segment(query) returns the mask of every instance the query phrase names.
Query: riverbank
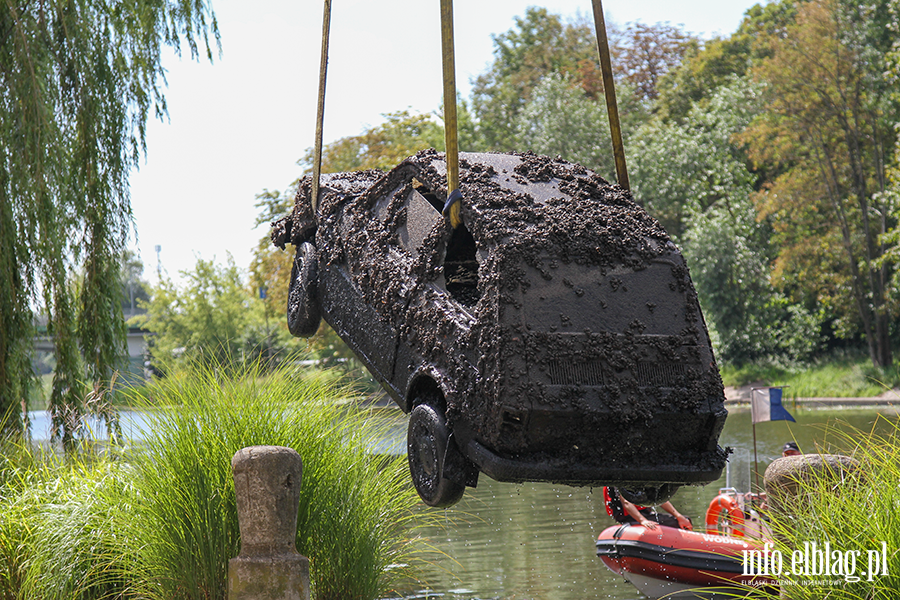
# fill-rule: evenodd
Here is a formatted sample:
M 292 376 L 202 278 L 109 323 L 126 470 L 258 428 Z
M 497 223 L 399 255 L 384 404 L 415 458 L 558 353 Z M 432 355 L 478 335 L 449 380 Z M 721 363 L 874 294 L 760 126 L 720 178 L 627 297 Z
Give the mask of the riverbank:
M 794 398 L 790 397 L 789 389 L 785 390 L 784 404 L 788 406 L 794 404 L 810 408 L 865 407 L 900 406 L 900 388 L 894 388 L 876 396 L 866 397 L 816 397 Z M 758 387 L 765 387 L 765 383 L 757 382 L 749 385 L 738 387 L 725 386 L 726 405 L 749 405 L 752 389 Z

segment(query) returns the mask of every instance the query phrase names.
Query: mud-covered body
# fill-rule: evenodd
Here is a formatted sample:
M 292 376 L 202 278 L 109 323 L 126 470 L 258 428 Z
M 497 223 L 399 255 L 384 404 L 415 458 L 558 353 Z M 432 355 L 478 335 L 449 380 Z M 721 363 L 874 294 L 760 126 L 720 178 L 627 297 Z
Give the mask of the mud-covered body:
M 388 173 L 370 172 L 324 176 L 315 217 L 310 204 L 308 183 L 302 184 L 294 213 L 274 225 L 275 245 L 313 243 L 319 252 L 316 297 L 324 317 L 405 412 L 426 401 L 444 410 L 454 446 L 466 463 L 500 481 L 542 480 L 576 484 L 656 485 L 714 481 L 725 465 L 725 452 L 716 444 L 726 415 L 723 390 L 686 263 L 661 226 L 620 189 L 580 166 L 535 155 L 464 154 L 460 158 L 463 226 L 453 229 L 439 211 L 446 197 L 444 156 L 430 150 L 412 157 Z

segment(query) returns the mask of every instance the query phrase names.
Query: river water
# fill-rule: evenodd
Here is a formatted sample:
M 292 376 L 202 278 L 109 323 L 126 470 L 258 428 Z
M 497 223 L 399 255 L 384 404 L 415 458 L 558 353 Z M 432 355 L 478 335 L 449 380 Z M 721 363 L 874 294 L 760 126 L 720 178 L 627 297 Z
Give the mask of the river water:
M 614 523 L 604 509 L 602 489 L 576 488 L 546 484 L 503 484 L 482 476 L 475 490 L 468 489 L 462 502 L 440 514 L 444 525 L 423 531 L 444 554 L 435 556 L 418 583 L 398 592 L 397 597 L 410 599 L 441 598 L 448 600 L 524 599 L 559 600 L 613 599 L 636 600 L 645 598 L 625 580 L 609 571 L 595 555 L 594 541 L 602 530 Z M 880 420 L 877 427 L 885 432 L 898 417 L 893 409 L 796 410 L 788 406 L 798 423 L 782 421 L 756 424 L 756 432 L 760 474 L 773 459 L 780 457 L 783 443 L 795 439 L 803 451 L 846 452 L 846 444 L 823 431 L 822 425 L 843 422 L 863 430 L 872 429 L 880 412 L 888 420 Z M 734 448 L 728 468 L 728 483 L 742 491 L 749 490 L 753 459 L 753 430 L 748 409 L 731 408 L 720 443 Z M 726 475 L 710 485 L 680 488 L 672 501 L 679 511 L 692 518 L 696 528 L 703 525 L 706 508 L 726 481 Z

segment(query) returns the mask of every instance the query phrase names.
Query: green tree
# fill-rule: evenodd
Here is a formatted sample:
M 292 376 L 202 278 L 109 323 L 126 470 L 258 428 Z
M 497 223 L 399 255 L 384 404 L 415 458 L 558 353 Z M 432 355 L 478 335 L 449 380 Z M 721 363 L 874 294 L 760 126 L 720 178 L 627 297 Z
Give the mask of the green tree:
M 682 121 L 655 119 L 640 130 L 633 145 L 632 178 L 635 195 L 683 246 L 718 355 L 723 361 L 740 363 L 779 352 L 777 325 L 781 314 L 776 308 L 776 294 L 769 280 L 769 228 L 765 222 L 758 222 L 752 200 L 757 178 L 749 169 L 746 152 L 734 139 L 757 114 L 761 87 L 733 76 L 728 85 L 721 87 L 702 105 L 697 102 Z M 804 350 L 794 349 L 792 354 L 803 355 Z
M 430 114 L 413 114 L 406 110 L 382 115 L 386 120 L 382 123 L 366 130 L 359 135 L 341 138 L 324 146 L 322 153 L 322 173 L 333 173 L 372 169 L 390 170 L 404 159 L 423 149 L 433 147 L 442 149 L 444 145 L 444 135 L 443 126 Z M 466 123 L 470 122 L 464 103 L 460 108 L 460 122 L 461 146 L 465 148 L 466 141 Z M 311 172 L 314 159 L 314 148 L 309 148 L 299 162 L 304 168 L 304 175 Z
M 606 106 L 589 98 L 580 87 L 567 76 L 554 73 L 545 77 L 533 91 L 530 101 L 523 107 L 516 120 L 516 148 L 521 151 L 529 150 L 541 154 L 553 156 L 557 155 L 595 170 L 603 176 L 614 179 L 615 168 Z
M 507 32 L 494 37 L 494 59 L 489 69 L 475 80 L 472 95 L 472 109 L 475 114 L 480 147 L 494 151 L 519 150 L 516 127 L 520 114 L 531 101 L 534 92 L 546 76 L 553 74 L 561 75 L 582 89 L 587 98 L 603 103 L 603 88 L 593 22 L 584 18 L 567 22 L 543 8 L 527 8 L 525 15 L 516 19 L 515 26 Z M 621 30 L 613 23 L 607 22 L 614 75 L 618 83 L 630 89 L 632 98 L 648 104 L 657 96 L 657 83 L 664 74 L 679 65 L 685 53 L 698 43 L 679 28 L 668 24 L 647 25 L 632 23 Z M 645 110 L 633 102 L 622 107 L 623 127 L 626 131 L 634 120 L 643 120 Z
M 162 48 L 165 44 L 179 51 L 184 40 L 193 58 L 202 50 L 211 59 L 210 40 L 218 41 L 218 31 L 210 5 L 203 0 L 135 0 L 131 2 L 68 0 L 25 1 L 8 0 L 0 10 L 0 284 L 0 412 L 3 431 L 22 431 L 20 409 L 30 383 L 31 309 L 40 295 L 49 317 L 48 329 L 56 346 L 57 365 L 50 400 L 54 434 L 68 447 L 85 411 L 82 380 L 107 381 L 124 351 L 124 331 L 121 307 L 120 261 L 131 222 L 128 176 L 145 149 L 145 125 L 151 111 L 164 115 Z M 78 270 L 85 275 L 79 294 L 73 293 L 72 274 Z
M 233 258 L 229 254 L 226 265 L 199 259 L 193 271 L 182 271 L 184 285 L 178 285 L 169 278 L 163 279 L 150 289 L 151 301 L 139 303 L 147 314 L 135 316 L 130 322 L 147 329 L 153 334 L 151 352 L 154 364 L 164 372 L 175 363 L 194 363 L 226 367 L 282 353 L 278 340 L 286 340 L 285 336 L 279 334 L 277 326 L 270 329 L 266 326 L 265 306 L 259 297 L 258 289 L 248 284 L 241 269 L 235 265 Z
M 507 32 L 494 36 L 494 60 L 490 68 L 475 80 L 472 95 L 472 106 L 478 121 L 478 132 L 484 147 L 494 151 L 516 150 L 515 122 L 518 114 L 531 98 L 531 93 L 545 76 L 551 73 L 572 74 L 588 69 L 580 79 L 590 79 L 592 88 L 600 91 L 598 69 L 591 67 L 598 61 L 593 32 L 588 22 L 565 23 L 559 15 L 551 14 L 546 8 L 528 7 L 524 16 L 515 18 L 515 26 Z
M 719 358 L 724 362 L 741 364 L 748 361 L 772 357 L 800 360 L 807 358 L 820 347 L 818 310 L 810 311 L 801 304 L 789 305 L 773 286 L 770 279 L 770 252 L 771 224 L 759 219 L 752 199 L 758 184 L 758 175 L 750 170 L 746 150 L 735 138 L 759 113 L 762 88 L 745 78 L 732 77 L 726 85 L 722 85 L 704 102 L 694 104 L 692 110 L 680 121 L 657 118 L 640 130 L 635 140 L 632 167 L 635 194 L 683 246 Z
M 763 35 L 780 35 L 795 18 L 797 4 L 789 0 L 755 5 L 746 11 L 743 21 L 736 32 L 726 38 L 715 38 L 702 42 L 694 40 L 692 45 L 686 46 L 681 64 L 665 73 L 659 80 L 659 97 L 654 107 L 657 114 L 665 120 L 683 120 L 695 104 L 702 106 L 713 96 L 717 88 L 728 84 L 734 76 L 742 77 L 747 74 L 753 63 L 769 54 L 769 49 L 755 42 Z
M 666 227 L 667 231 L 677 239 L 682 237 L 692 216 L 702 213 L 717 203 L 726 204 L 734 197 L 749 197 L 756 187 L 756 175 L 750 171 L 745 149 L 733 140 L 734 135 L 741 132 L 757 113 L 761 88 L 734 76 L 727 85 L 718 90 L 702 105 L 697 103 L 682 122 L 656 118 L 644 125 L 633 138 L 631 146 L 631 168 L 635 198 Z
M 777 35 L 763 38 L 769 54 L 752 72 L 766 84 L 765 109 L 744 135 L 756 163 L 769 165 L 775 176 L 756 199 L 762 216 L 772 219 L 779 248 L 775 275 L 797 303 L 801 294 L 835 307 L 838 334 L 848 337 L 861 330 L 874 366 L 885 367 L 892 363 L 890 328 L 893 316 L 886 291 L 891 277 L 889 262 L 881 260 L 886 250 L 882 236 L 892 225 L 886 193 L 885 166 L 890 160 L 900 114 L 890 98 L 891 81 L 885 81 L 885 56 L 896 34 L 897 14 L 886 0 L 859 5 L 828 0 L 812 0 L 797 6 L 796 20 Z
M 895 223 L 900 223 L 900 135 L 894 144 L 893 159 L 886 168 L 887 189 L 885 195 L 885 201 L 890 207 L 895 224 L 889 232 L 882 237 L 887 248 L 883 259 L 895 266 L 900 262 L 900 228 Z M 900 42 L 896 42 L 885 56 L 885 63 L 887 67 L 885 74 L 886 79 L 893 82 L 900 81 Z M 890 288 L 892 301 L 895 305 L 900 303 L 900 274 L 895 267 L 892 284 Z M 895 87 L 891 97 L 894 102 L 900 102 L 900 89 Z M 900 6 L 895 6 L 895 16 L 900 10 Z

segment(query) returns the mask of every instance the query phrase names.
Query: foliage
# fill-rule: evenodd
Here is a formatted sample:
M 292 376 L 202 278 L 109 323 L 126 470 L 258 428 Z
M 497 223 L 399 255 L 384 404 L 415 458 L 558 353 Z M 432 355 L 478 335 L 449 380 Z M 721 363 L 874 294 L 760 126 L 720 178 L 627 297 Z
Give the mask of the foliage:
M 57 368 L 50 399 L 55 434 L 69 446 L 73 440 L 70 425 L 81 420 L 84 375 L 94 382 L 109 378 L 125 346 L 120 301 L 119 262 L 131 223 L 127 178 L 145 148 L 145 125 L 150 113 L 165 114 L 161 49 L 165 44 L 179 51 L 183 40 L 195 58 L 201 49 L 211 58 L 210 39 L 218 40 L 216 21 L 207 2 L 184 0 L 173 2 L 143 0 L 123 6 L 120 2 L 58 1 L 32 2 L 9 0 L 0 11 L 0 283 L 0 414 L 15 415 L 31 384 L 29 363 L 32 332 L 31 307 L 41 298 L 49 317 L 48 330 L 56 346 Z M 3 420 L 5 430 L 21 431 L 21 416 Z M 76 269 L 83 273 L 83 286 L 76 292 L 69 284 Z
M 551 75 L 559 76 L 582 89 L 586 97 L 605 106 L 596 39 L 592 23 L 584 18 L 568 22 L 544 8 L 528 7 L 524 16 L 516 18 L 514 27 L 505 33 L 494 36 L 494 61 L 487 71 L 475 79 L 472 94 L 472 109 L 475 114 L 480 147 L 492 151 L 521 150 L 514 124 L 521 121 L 523 112 L 544 78 Z M 623 128 L 626 132 L 634 117 L 640 118 L 645 109 L 638 104 L 652 101 L 657 95 L 657 83 L 662 76 L 678 65 L 685 53 L 697 42 L 679 28 L 668 24 L 646 25 L 632 22 L 623 31 L 611 23 L 607 23 L 614 75 L 618 82 L 632 91 L 632 102 L 625 102 L 623 108 Z
M 424 541 L 413 535 L 416 525 L 429 519 L 413 512 L 417 497 L 409 484 L 405 458 L 370 454 L 391 423 L 374 413 L 334 402 L 342 391 L 288 367 L 268 375 L 259 367 L 248 367 L 227 380 L 214 370 L 196 365 L 153 386 L 153 406 L 143 406 L 149 419 L 141 443 L 119 458 L 75 454 L 66 461 L 21 449 L 16 460 L 4 452 L 0 476 L 0 598 L 63 598 L 226 599 L 226 562 L 239 553 L 240 543 L 230 462 L 237 449 L 254 445 L 280 445 L 296 449 L 304 460 L 298 521 L 297 550 L 309 558 L 314 599 L 382 597 L 411 572 L 397 564 L 415 565 L 425 551 Z
M 612 146 L 607 115 L 605 106 L 587 97 L 581 88 L 565 76 L 558 74 L 550 74 L 540 81 L 532 93 L 530 101 L 523 108 L 516 119 L 517 148 L 521 151 L 531 150 L 539 154 L 554 156 L 558 155 L 567 160 L 579 163 L 614 180 L 615 168 L 611 150 Z
M 515 150 L 515 133 L 513 125 L 518 114 L 531 98 L 531 93 L 544 77 L 552 73 L 573 74 L 586 67 L 593 74 L 578 78 L 591 80 L 590 90 L 596 91 L 599 81 L 595 44 L 591 28 L 585 23 L 564 23 L 559 15 L 551 14 L 546 8 L 528 7 L 523 17 L 516 17 L 514 28 L 493 37 L 495 59 L 489 70 L 475 79 L 472 94 L 472 106 L 477 118 L 479 135 L 485 148 L 494 151 Z
M 423 149 L 431 147 L 443 148 L 443 129 L 431 115 L 415 115 L 406 110 L 382 115 L 385 119 L 383 123 L 368 129 L 359 135 L 342 138 L 323 146 L 321 173 L 333 173 L 372 169 L 390 170 L 404 159 Z M 314 148 L 309 148 L 299 163 L 307 167 L 307 172 L 311 172 L 314 159 Z M 466 111 L 463 105 L 460 110 L 461 147 L 465 148 L 464 128 Z
M 870 397 L 882 394 L 900 385 L 900 371 L 896 367 L 881 369 L 872 365 L 863 354 L 836 352 L 823 357 L 811 363 L 795 364 L 761 360 L 740 365 L 726 364 L 720 370 L 726 386 L 742 387 L 762 382 L 767 385 L 785 386 L 785 396 L 789 398 L 812 397 Z
M 0 463 L 0 591 L 0 599 L 9 600 L 24 598 L 100 598 L 104 590 L 110 590 L 111 573 L 103 573 L 104 568 L 111 564 L 109 551 L 112 545 L 108 527 L 96 529 L 103 514 L 115 509 L 103 493 L 106 488 L 115 487 L 114 476 L 118 469 L 114 463 L 96 456 L 85 446 L 80 447 L 84 452 L 71 452 L 64 457 L 49 449 L 32 446 L 8 438 L 2 442 L 2 459 Z M 90 570 L 92 576 L 79 579 L 70 576 L 74 572 L 80 576 Z M 54 574 L 58 577 L 48 587 L 44 585 Z M 97 556 L 88 559 L 90 552 Z
M 134 317 L 130 322 L 151 332 L 151 355 L 156 367 L 165 371 L 175 363 L 197 361 L 209 365 L 227 366 L 254 361 L 261 358 L 267 362 L 284 357 L 285 352 L 297 345 L 279 320 L 269 324 L 266 312 L 269 308 L 259 297 L 258 289 L 250 289 L 243 274 L 229 255 L 225 266 L 199 258 L 193 271 L 181 272 L 185 283 L 178 285 L 169 278 L 163 278 L 150 291 L 151 301 L 138 303 L 147 313 Z
M 128 521 L 128 538 L 143 541 L 136 560 L 137 590 L 151 598 L 223 598 L 226 562 L 238 552 L 238 532 L 229 460 L 239 448 L 255 445 L 278 445 L 296 448 L 304 459 L 298 527 L 297 551 L 309 557 L 316 598 L 372 598 L 386 590 L 395 574 L 386 567 L 403 561 L 410 548 L 405 531 L 410 522 L 414 493 L 406 483 L 405 461 L 400 457 L 385 460 L 367 452 L 383 425 L 367 414 L 343 409 L 329 401 L 341 391 L 296 381 L 286 369 L 264 378 L 259 370 L 251 367 L 232 380 L 222 380 L 213 370 L 195 369 L 189 378 L 160 382 L 155 401 L 179 408 L 152 413 L 149 437 L 136 461 L 135 497 L 144 499 L 135 518 Z
M 90 600 L 95 598 L 116 597 L 127 586 L 128 578 L 121 570 L 122 548 L 116 537 L 116 523 L 135 516 L 129 512 L 130 504 L 121 503 L 133 481 L 129 466 L 109 461 L 93 459 L 88 456 L 55 468 L 58 478 L 45 481 L 30 527 L 33 531 L 29 546 L 25 575 L 18 597 L 27 598 Z
M 717 205 L 731 213 L 731 203 L 749 198 L 757 179 L 748 166 L 744 148 L 732 139 L 755 117 L 760 89 L 744 79 L 734 78 L 718 90 L 704 106 L 696 105 L 683 122 L 666 121 L 655 119 L 645 124 L 637 133 L 632 142 L 631 176 L 635 198 L 677 239 L 684 235 L 689 219 Z
M 747 74 L 752 64 L 768 54 L 768 50 L 755 42 L 761 36 L 781 31 L 795 16 L 795 3 L 791 0 L 755 5 L 748 9 L 742 22 L 737 31 L 728 37 L 718 37 L 702 42 L 697 41 L 687 47 L 680 65 L 664 74 L 659 81 L 659 96 L 654 108 L 658 116 L 665 121 L 683 121 L 695 104 L 704 109 L 707 101 L 713 97 L 717 89 L 728 84 L 735 77 L 742 78 Z
M 788 504 L 788 509 L 771 513 L 776 549 L 784 556 L 785 569 L 789 570 L 791 553 L 814 540 L 820 549 L 827 543 L 845 556 L 850 552 L 857 552 L 856 573 L 858 581 L 839 575 L 830 577 L 841 584 L 829 586 L 824 594 L 821 586 L 801 585 L 782 586 L 779 597 L 794 600 L 811 600 L 826 597 L 831 600 L 883 599 L 896 598 L 900 589 L 895 573 L 900 569 L 900 555 L 896 551 L 900 542 L 900 530 L 897 526 L 896 508 L 900 498 L 897 481 L 900 476 L 900 432 L 895 420 L 883 420 L 879 424 L 889 430 L 883 435 L 851 428 L 833 426 L 825 428 L 825 434 L 837 439 L 840 445 L 852 449 L 849 454 L 860 463 L 858 468 L 835 483 L 836 473 L 825 472 L 797 479 L 798 493 Z M 867 576 L 869 551 L 886 551 L 887 572 L 882 575 Z M 790 576 L 782 575 L 782 579 L 789 580 Z
M 767 356 L 782 355 L 794 360 L 804 359 L 818 349 L 818 321 L 802 306 L 786 306 L 769 282 L 769 224 L 757 220 L 757 212 L 750 200 L 757 178 L 749 169 L 744 149 L 734 139 L 755 116 L 761 88 L 745 79 L 734 78 L 720 88 L 702 106 L 697 103 L 682 121 L 656 119 L 645 125 L 636 136 L 632 175 L 635 195 L 675 238 L 683 240 L 684 249 L 719 359 L 728 362 L 741 362 Z
M 38 511 L 43 501 L 41 493 L 44 482 L 49 479 L 47 465 L 36 465 L 31 452 L 25 451 L 23 446 L 7 437 L 0 442 L 2 449 L 0 453 L 0 520 L 0 600 L 17 600 L 26 575 L 26 562 L 30 556 L 32 529 L 31 524 L 38 522 Z
M 661 79 L 668 73 L 681 65 L 686 54 L 697 47 L 699 41 L 685 33 L 680 27 L 665 23 L 650 25 L 639 23 L 628 23 L 622 33 L 615 38 L 616 64 L 615 70 L 621 75 L 619 79 L 635 91 L 635 95 L 642 100 L 651 102 L 657 99 L 659 95 L 658 86 Z
M 879 258 L 886 252 L 878 238 L 892 225 L 885 199 L 884 165 L 896 137 L 893 127 L 900 115 L 889 100 L 883 79 L 884 63 L 877 55 L 878 43 L 868 23 L 834 0 L 814 0 L 798 6 L 796 20 L 777 35 L 764 37 L 770 55 L 753 68 L 755 76 L 766 83 L 766 107 L 744 135 L 754 162 L 774 165 L 775 176 L 756 199 L 762 216 L 772 218 L 778 252 L 773 275 L 794 303 L 802 303 L 807 295 L 833 308 L 839 320 L 839 332 L 858 327 L 865 337 L 873 364 L 885 367 L 893 362 L 888 330 L 894 313 L 887 301 L 886 286 L 890 276 L 889 266 Z

